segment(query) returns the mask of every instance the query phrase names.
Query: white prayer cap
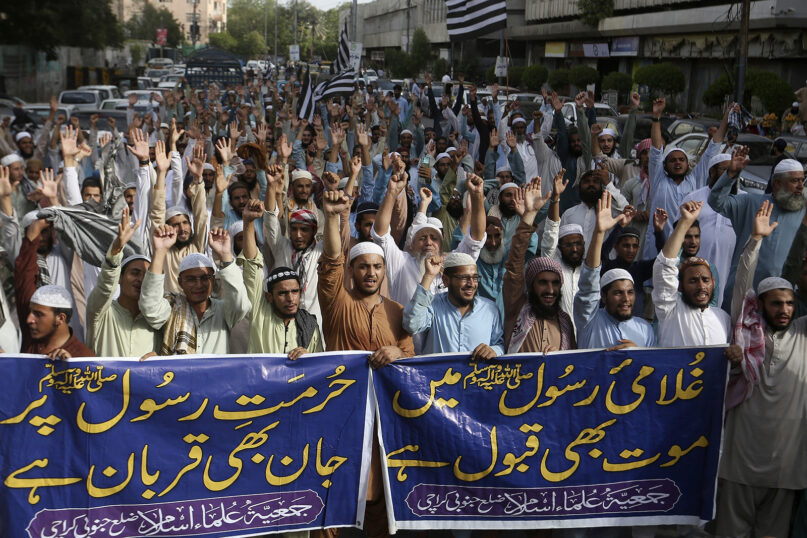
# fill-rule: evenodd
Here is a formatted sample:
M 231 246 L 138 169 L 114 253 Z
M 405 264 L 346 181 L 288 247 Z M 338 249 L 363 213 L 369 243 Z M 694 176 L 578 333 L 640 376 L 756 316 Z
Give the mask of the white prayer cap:
M 794 107 L 799 107 L 799 103 L 796 101 L 794 101 L 791 106 Z
M 29 226 L 35 222 L 39 217 L 37 216 L 40 210 L 36 209 L 38 210 L 33 210 L 25 214 L 23 217 L 21 225 L 23 230 L 24 230 Z
M 31 134 L 29 132 L 25 131 L 21 131 L 16 135 L 15 139 L 16 143 L 25 138 L 33 138 Z
M 582 226 L 578 224 L 568 224 L 566 225 L 560 226 L 558 233 L 558 238 L 560 239 L 566 236 L 575 234 L 584 235 Z
M 450 83 L 451 81 L 451 79 L 449 75 L 447 74 L 443 76 L 441 80 L 442 83 Z
M 231 238 L 233 238 L 239 233 L 243 232 L 244 224 L 243 220 L 237 220 L 230 225 L 228 229 Z
M 57 285 L 46 285 L 37 289 L 31 297 L 30 303 L 53 308 L 72 309 L 72 298 L 70 294 L 64 287 Z
M 473 257 L 468 254 L 459 252 L 450 252 L 445 256 L 443 264 L 443 268 L 448 268 L 462 266 L 475 266 L 476 262 Z
M 506 163 L 501 165 L 496 168 L 496 174 L 497 176 L 500 172 L 507 171 L 511 171 L 511 167 L 507 161 L 504 162 Z
M 615 138 L 618 136 L 616 132 L 612 129 L 610 128 L 606 128 L 602 130 L 602 131 L 598 136 L 598 138 L 604 136 L 611 136 Z
M 457 150 L 457 148 L 453 146 L 449 146 L 451 147 L 447 147 L 446 152 L 450 154 L 450 153 L 458 151 Z
M 210 163 L 205 162 L 203 166 L 203 170 L 208 170 L 215 171 L 215 167 Z
M 401 136 L 405 134 L 413 135 L 412 131 L 411 131 L 408 129 L 403 129 L 400 134 Z
M 520 123 L 525 123 L 526 125 L 526 121 L 525 119 L 521 117 L 518 117 L 514 119 L 513 118 L 511 126 L 512 124 L 513 126 Z
M 349 178 L 350 177 L 346 176 L 342 178 L 341 178 L 338 184 L 338 189 L 344 189 L 346 186 L 349 180 Z
M 138 185 L 137 180 L 132 180 L 128 181 L 124 186 L 124 193 L 126 190 L 133 189 L 137 189 Z
M 394 151 L 389 154 L 390 157 L 396 156 L 400 158 L 401 156 L 401 154 L 396 151 Z M 379 156 L 381 156 L 380 153 Z
M 411 236 L 413 241 L 417 234 L 421 231 L 425 229 L 433 229 L 442 235 L 442 229 L 432 222 L 427 221 L 427 222 L 412 227 L 412 232 Z
M 156 146 L 156 140 L 150 140 L 148 144 L 148 147 L 151 148 L 155 148 Z
M 665 161 L 670 154 L 676 151 L 680 151 L 681 152 L 688 158 L 688 156 L 684 150 L 678 147 L 672 147 L 668 145 L 665 149 L 663 153 L 663 157 L 662 160 Z
M 349 253 L 349 261 L 353 261 L 356 257 L 367 254 L 376 254 L 384 258 L 384 253 L 381 247 L 373 242 L 369 241 L 363 241 L 358 243 L 353 247 L 351 249 Z
M 21 156 L 15 153 L 7 155 L 0 160 L 0 166 L 8 167 L 9 166 L 16 162 L 24 162 Z
M 442 231 L 443 230 L 443 226 L 441 221 L 437 218 L 433 217 L 428 217 L 427 219 L 427 223 L 431 224 L 437 227 L 438 229 Z
M 624 269 L 619 268 L 615 268 L 608 271 L 601 276 L 600 283 L 601 289 L 613 282 L 619 280 L 629 280 L 633 283 L 634 282 L 633 278 L 629 272 Z
M 215 265 L 212 259 L 201 253 L 192 253 L 185 256 L 182 260 L 179 267 L 179 272 L 180 274 L 186 270 L 200 268 L 209 268 L 215 270 Z
M 160 123 L 160 128 L 163 129 L 169 129 L 169 125 L 168 124 L 163 122 L 164 123 Z
M 714 166 L 726 161 L 730 161 L 732 158 L 731 154 L 725 153 L 718 153 L 712 157 L 709 161 L 708 165 L 708 169 L 710 169 Z
M 291 182 L 293 183 L 301 179 L 308 179 L 309 181 L 313 181 L 312 174 L 306 170 L 297 169 L 292 172 Z
M 151 259 L 145 255 L 139 254 L 134 254 L 123 259 L 121 265 L 121 269 L 125 268 L 125 266 L 131 262 L 138 260 L 143 260 L 151 264 Z
M 509 182 L 504 184 L 500 187 L 499 192 L 500 194 L 504 192 L 505 190 L 513 188 L 518 189 L 519 187 L 516 183 L 512 182 Z
M 793 290 L 793 285 L 788 281 L 780 277 L 768 277 L 759 282 L 757 289 L 757 295 L 760 296 L 768 291 L 780 289 Z
M 774 169 L 774 175 L 782 173 L 795 172 L 803 172 L 804 168 L 802 164 L 798 161 L 794 159 L 784 159 L 778 163 Z
M 451 160 L 451 157 L 448 152 L 444 152 L 439 154 L 438 154 L 435 160 L 435 162 L 439 162 L 443 158 Z
M 165 222 L 178 215 L 186 215 L 190 221 L 191 215 L 189 210 L 185 206 L 181 205 L 176 205 L 167 209 L 165 215 Z

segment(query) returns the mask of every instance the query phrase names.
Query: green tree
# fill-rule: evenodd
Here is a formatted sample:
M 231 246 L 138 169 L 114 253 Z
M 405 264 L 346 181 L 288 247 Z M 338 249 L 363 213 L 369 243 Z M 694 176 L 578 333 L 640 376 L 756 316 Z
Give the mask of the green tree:
M 549 84 L 555 92 L 562 93 L 568 91 L 569 81 L 569 69 L 561 68 L 551 72 L 548 79 Z
M 432 59 L 432 55 L 431 44 L 425 32 L 422 28 L 417 28 L 413 34 L 412 41 L 410 48 L 410 54 L 413 60 L 421 69 L 425 69 Z
M 653 94 L 658 94 L 673 95 L 682 92 L 686 86 L 686 79 L 683 70 L 674 64 L 666 62 L 662 63 L 649 65 L 639 68 L 634 75 L 635 83 L 647 85 Z
M 133 65 L 138 65 L 141 63 L 145 56 L 146 51 L 144 46 L 138 43 L 132 43 L 129 47 L 129 52 L 131 56 Z
M 743 103 L 750 103 L 752 97 L 756 96 L 761 100 L 766 110 L 778 114 L 790 105 L 793 99 L 793 91 L 789 84 L 777 74 L 767 71 L 752 68 L 747 70 L 746 76 L 745 91 L 743 98 Z M 735 79 L 727 74 L 723 74 L 706 89 L 702 96 L 703 103 L 711 107 L 722 107 L 726 95 L 734 95 L 735 87 Z
M 616 71 L 609 73 L 602 79 L 602 90 L 616 90 L 619 94 L 624 95 L 630 92 L 633 82 L 632 78 L 630 75 Z
M 167 46 L 172 47 L 176 47 L 183 41 L 184 37 L 180 24 L 173 16 L 173 14 L 165 7 L 158 8 L 144 0 L 140 0 L 142 10 L 140 14 L 133 15 L 126 23 L 126 29 L 131 38 L 144 40 L 155 41 L 157 29 L 162 28 L 167 28 Z
M 586 86 L 590 84 L 596 84 L 599 80 L 599 72 L 594 68 L 590 66 L 581 64 L 572 68 L 569 73 L 569 82 L 579 89 L 585 89 Z
M 444 75 L 449 73 L 450 67 L 448 61 L 443 58 L 437 58 L 434 63 L 432 71 L 435 79 L 440 79 Z
M 523 76 L 525 70 L 525 66 L 509 66 L 508 71 L 507 83 L 511 86 L 515 86 L 517 87 L 521 85 Z
M 417 67 L 411 55 L 398 48 L 386 50 L 385 57 L 385 62 L 392 75 L 396 78 L 408 78 L 416 76 L 417 72 Z
M 238 42 L 228 31 L 217 33 L 212 33 L 208 35 L 208 38 L 210 46 L 219 49 L 234 53 L 237 53 L 238 46 Z
M 581 19 L 587 26 L 597 27 L 600 21 L 613 15 L 614 7 L 614 0 L 577 0 L 577 3 Z
M 4 1 L 0 11 L 0 43 L 28 46 L 36 50 L 47 52 L 48 59 L 56 59 L 55 48 L 62 46 L 69 46 L 99 49 L 106 47 L 120 47 L 123 42 L 123 32 L 122 27 L 111 9 L 111 0 L 42 0 L 31 2 L 10 0 Z
M 522 78 L 522 82 L 528 89 L 532 90 L 539 91 L 544 83 L 548 80 L 549 73 L 547 68 L 539 64 L 534 64 L 525 68 Z
M 247 34 L 238 39 L 237 50 L 238 53 L 248 58 L 253 58 L 266 54 L 266 49 L 264 41 L 264 36 L 253 30 Z

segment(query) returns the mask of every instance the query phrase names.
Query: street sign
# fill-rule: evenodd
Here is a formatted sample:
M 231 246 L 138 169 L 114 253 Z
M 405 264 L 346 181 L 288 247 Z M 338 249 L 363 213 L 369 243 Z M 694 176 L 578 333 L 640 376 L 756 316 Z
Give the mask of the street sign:
M 163 46 L 167 44 L 167 28 L 158 28 L 156 31 L 156 45 Z
M 300 49 L 299 45 L 290 45 L 289 48 L 289 57 L 290 61 L 297 62 L 300 60 Z
M 497 56 L 496 60 L 495 71 L 495 77 L 507 77 L 507 57 Z
M 357 72 L 358 72 L 360 66 L 363 46 L 361 42 L 351 42 L 349 45 L 349 61 L 352 68 Z

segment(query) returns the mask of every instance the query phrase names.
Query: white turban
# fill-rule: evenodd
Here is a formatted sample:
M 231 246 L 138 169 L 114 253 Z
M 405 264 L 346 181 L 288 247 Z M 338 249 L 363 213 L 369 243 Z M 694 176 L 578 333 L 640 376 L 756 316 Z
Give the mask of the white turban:
M 456 152 L 457 150 L 457 148 L 453 146 L 451 146 L 446 149 L 446 153 Z
M 412 232 L 411 236 L 413 240 L 417 234 L 421 231 L 425 229 L 433 229 L 442 235 L 442 229 L 436 223 L 429 221 L 412 227 Z
M 382 248 L 378 245 L 370 241 L 363 241 L 358 243 L 353 247 L 351 249 L 349 253 L 349 261 L 353 261 L 356 257 L 367 254 L 376 254 L 384 258 L 384 253 Z
M 450 252 L 445 256 L 443 264 L 443 268 L 448 268 L 462 266 L 475 266 L 476 262 L 473 257 L 466 253 L 456 252 Z
M 22 221 L 21 225 L 23 230 L 24 230 L 29 226 L 35 222 L 38 218 L 39 209 L 28 212 L 24 215 Z
M 24 162 L 21 156 L 15 153 L 7 155 L 0 160 L 0 166 L 8 167 L 9 166 L 16 162 Z
M 575 234 L 584 235 L 582 226 L 578 224 L 568 224 L 566 225 L 560 226 L 558 233 L 558 240 L 566 236 Z
M 610 128 L 606 128 L 602 130 L 602 131 L 598 136 L 598 138 L 604 136 L 611 136 L 615 138 L 618 136 L 616 132 L 612 129 Z
M 37 289 L 31 297 L 30 303 L 53 308 L 68 309 L 72 309 L 72 298 L 70 294 L 64 287 L 57 285 L 46 285 Z
M 511 168 L 507 162 L 505 160 L 505 164 L 499 165 L 496 169 L 496 175 L 504 171 L 511 171 Z
M 215 167 L 210 163 L 205 162 L 203 166 L 203 170 L 208 170 L 215 171 Z
M 165 215 L 165 220 L 166 222 L 172 218 L 178 215 L 183 215 L 187 216 L 190 221 L 191 215 L 189 210 L 185 206 L 181 205 L 176 205 L 167 209 Z
M 190 269 L 203 268 L 201 269 L 209 268 L 215 270 L 215 265 L 212 259 L 201 253 L 192 253 L 185 256 L 182 260 L 179 267 L 179 272 L 180 274 L 185 271 Z
M 688 158 L 688 156 L 684 150 L 678 147 L 674 147 L 668 146 L 664 149 L 662 160 L 665 161 L 670 154 L 676 151 L 680 151 L 681 152 Z
M 450 83 L 451 81 L 451 79 L 449 75 L 447 74 L 442 77 L 441 82 L 445 84 L 446 83 Z
M 781 173 L 796 172 L 803 172 L 804 168 L 802 164 L 798 161 L 794 159 L 784 159 L 778 163 L 774 169 L 774 176 Z
M 309 181 L 313 181 L 312 174 L 306 170 L 297 169 L 292 172 L 291 181 L 293 183 L 301 179 L 308 179 Z
M 714 166 L 726 161 L 730 161 L 732 159 L 732 155 L 727 153 L 718 153 L 711 158 L 708 163 L 708 169 L 710 169 Z
M 138 260 L 143 260 L 149 263 L 152 262 L 150 258 L 144 255 L 140 254 L 133 254 L 123 259 L 121 263 L 121 268 L 123 268 L 129 263 Z
M 509 182 L 504 184 L 500 187 L 499 192 L 500 194 L 504 192 L 505 190 L 513 188 L 518 189 L 519 187 L 516 183 L 512 182 Z
M 33 138 L 31 134 L 30 133 L 26 131 L 22 131 L 17 134 L 14 141 L 18 142 L 23 139 L 26 138 Z
M 767 277 L 758 283 L 757 294 L 759 296 L 769 291 L 779 289 L 793 290 L 792 284 L 787 280 L 780 277 Z
M 435 160 L 435 162 L 439 162 L 443 158 L 451 160 L 451 157 L 448 152 L 444 152 L 439 154 L 438 154 Z
M 525 123 L 526 125 L 526 121 L 525 119 L 521 117 L 518 117 L 512 120 L 512 124 L 513 126 L 520 123 Z
M 412 131 L 408 130 L 410 129 L 405 129 L 403 130 L 402 130 L 399 136 L 401 136 L 405 134 L 413 135 Z
M 601 276 L 600 283 L 601 289 L 613 282 L 619 280 L 629 280 L 633 283 L 634 282 L 633 278 L 629 272 L 624 269 L 619 268 L 615 268 L 610 270 L 606 272 Z

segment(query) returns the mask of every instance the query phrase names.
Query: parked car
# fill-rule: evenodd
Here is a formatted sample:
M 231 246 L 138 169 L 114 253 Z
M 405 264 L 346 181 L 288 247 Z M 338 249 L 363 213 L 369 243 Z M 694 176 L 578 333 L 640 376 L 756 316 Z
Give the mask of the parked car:
M 84 85 L 77 88 L 79 90 L 96 90 L 100 92 L 102 99 L 122 98 L 122 96 L 117 86 L 109 85 Z
M 116 121 L 116 129 L 121 132 L 126 132 L 128 128 L 128 124 L 125 110 L 92 109 L 90 110 L 79 110 L 75 112 L 74 117 L 79 117 L 79 124 L 82 129 L 89 129 L 90 123 L 90 117 L 97 113 L 100 119 L 98 126 L 102 129 L 106 124 L 105 118 L 113 117 Z
M 574 102 L 565 102 L 561 109 L 561 113 L 566 121 L 567 125 L 577 125 L 578 120 L 577 115 L 577 109 Z M 595 112 L 596 116 L 609 117 L 618 118 L 618 114 L 610 105 L 603 103 L 595 103 Z
M 0 94 L 0 106 L 12 108 L 18 105 L 24 105 L 27 103 L 18 97 L 5 94 Z
M 148 102 L 154 92 L 161 94 L 165 90 L 162 88 L 147 88 L 149 89 L 137 90 L 132 90 L 125 92 L 124 97 L 128 100 L 129 95 L 133 94 L 137 96 L 138 102 Z
M 150 69 L 146 71 L 145 76 L 150 80 L 152 85 L 157 85 L 159 82 L 162 76 L 166 75 L 169 71 L 162 69 Z
M 373 69 L 365 69 L 363 75 L 364 75 L 364 79 L 368 84 L 378 80 L 378 76 L 377 72 Z
M 705 118 L 687 118 L 675 120 L 672 124 L 667 127 L 667 131 L 673 139 L 678 138 L 686 134 L 693 133 L 706 133 L 709 127 L 719 127 L 721 121 Z
M 739 185 L 745 191 L 759 194 L 764 193 L 767 186 L 773 165 L 773 157 L 770 152 L 773 141 L 765 137 L 752 134 L 742 133 L 737 136 L 736 146 L 749 146 L 749 161 L 740 176 Z M 692 157 L 699 157 L 708 142 L 708 135 L 704 133 L 689 133 L 670 142 L 670 146 L 680 148 Z M 727 149 L 724 143 L 720 150 Z
M 652 114 L 638 114 L 634 131 L 634 139 L 637 143 L 642 140 L 650 137 L 652 125 Z M 667 130 L 669 126 L 673 124 L 678 118 L 674 116 L 667 115 L 663 115 L 660 120 L 662 132 L 665 142 L 669 142 L 672 138 Z M 617 119 L 619 126 L 619 131 L 624 133 L 624 127 L 628 118 L 629 114 L 620 114 Z
M 77 110 L 90 110 L 99 108 L 103 100 L 100 90 L 67 90 L 60 93 L 58 101 L 60 105 L 74 105 Z
M 147 61 L 147 67 L 152 68 L 163 69 L 172 67 L 175 63 L 169 58 L 153 58 Z
M 24 105 L 23 109 L 37 115 L 44 121 L 46 121 L 50 114 L 50 103 L 34 103 Z M 75 109 L 74 105 L 65 105 L 57 107 L 56 116 L 63 115 L 68 122 Z
M 786 135 L 779 137 L 786 141 L 787 145 L 784 152 L 790 157 L 795 159 L 807 166 L 807 137 L 802 137 L 791 135 Z

